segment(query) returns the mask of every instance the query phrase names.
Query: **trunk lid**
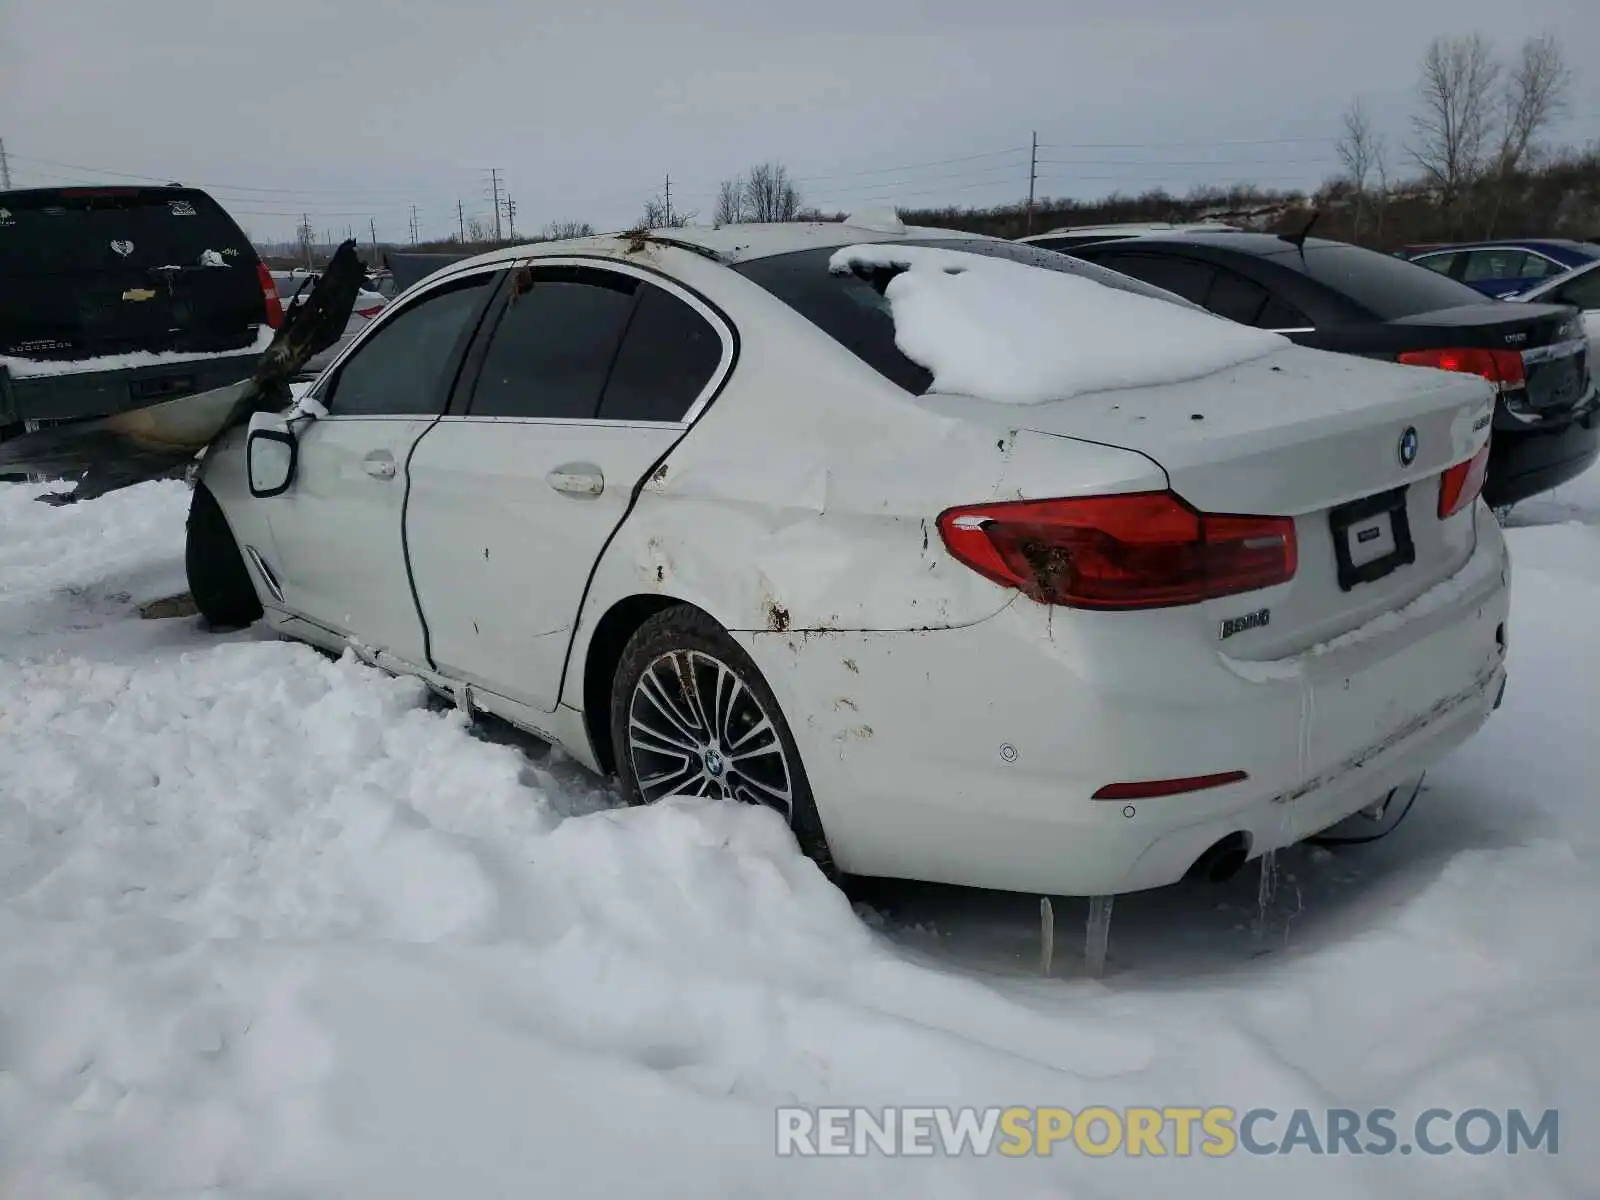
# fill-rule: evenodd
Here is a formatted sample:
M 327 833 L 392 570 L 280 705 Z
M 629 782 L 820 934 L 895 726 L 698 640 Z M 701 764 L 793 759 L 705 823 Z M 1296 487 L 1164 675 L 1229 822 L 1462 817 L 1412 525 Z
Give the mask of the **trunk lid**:
M 1476 377 L 1291 348 L 1193 382 L 1099 394 L 1031 407 L 1007 407 L 952 397 L 927 397 L 923 401 L 947 413 L 1008 423 L 1011 428 L 1136 450 L 1164 468 L 1172 490 L 1197 509 L 1210 513 L 1295 517 L 1299 560 L 1294 580 L 1272 589 L 1205 602 L 1188 609 L 1200 633 L 1237 658 L 1269 658 L 1296 653 L 1413 599 L 1463 566 L 1475 543 L 1471 508 L 1443 521 L 1437 516 L 1441 473 L 1473 457 L 1488 437 L 1495 393 Z M 1222 635 L 1222 627 L 1269 607 L 1269 619 Z
M 233 351 L 249 345 L 266 318 L 257 254 L 233 220 L 205 193 L 183 188 L 63 188 L 0 194 L 0 356 L 49 361 L 76 360 L 142 351 L 199 353 Z

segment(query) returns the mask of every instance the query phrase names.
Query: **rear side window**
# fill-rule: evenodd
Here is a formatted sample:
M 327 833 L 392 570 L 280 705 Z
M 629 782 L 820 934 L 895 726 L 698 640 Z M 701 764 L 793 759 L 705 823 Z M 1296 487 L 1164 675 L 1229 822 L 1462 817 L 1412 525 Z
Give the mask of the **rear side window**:
M 688 304 L 658 287 L 641 282 L 635 308 L 601 400 L 599 416 L 605 420 L 680 421 L 714 375 L 722 359 L 722 341 L 715 328 Z
M 469 415 L 561 419 L 591 419 L 596 416 L 602 392 L 620 346 L 640 281 L 629 275 L 578 268 L 548 268 L 530 272 L 531 288 L 519 281 L 489 343 L 469 409 Z
M 1218 268 L 1206 301 L 1206 306 L 1217 315 L 1246 325 L 1258 325 L 1268 298 L 1268 291 L 1257 283 L 1231 271 Z
M 1520 250 L 1512 248 L 1498 248 L 1470 251 L 1465 254 L 1465 264 L 1460 278 L 1467 283 L 1498 280 L 1517 279 L 1523 277 L 1523 268 L 1532 259 L 1537 262 L 1543 261 Z
M 1292 305 L 1277 296 L 1270 296 L 1258 317 L 1256 323 L 1261 328 L 1278 331 L 1289 330 L 1304 330 L 1313 328 L 1314 324 L 1306 315 Z
M 1214 274 L 1213 268 L 1206 264 L 1183 258 L 1161 255 L 1122 253 L 1099 255 L 1095 260 L 1105 267 L 1129 275 L 1198 304 L 1205 304 Z
M 1452 252 L 1426 255 L 1420 258 L 1413 260 L 1416 264 L 1442 275 L 1449 276 L 1458 256 Z
M 443 412 L 458 362 L 496 274 L 487 271 L 432 292 L 397 313 L 365 339 L 339 369 L 330 394 L 323 401 L 336 416 L 427 416 Z
M 1350 245 L 1324 243 L 1305 246 L 1303 254 L 1294 248 L 1271 256 L 1272 263 L 1297 271 L 1345 296 L 1380 320 L 1387 321 L 1445 309 L 1486 303 L 1484 296 L 1473 289 L 1406 260 Z

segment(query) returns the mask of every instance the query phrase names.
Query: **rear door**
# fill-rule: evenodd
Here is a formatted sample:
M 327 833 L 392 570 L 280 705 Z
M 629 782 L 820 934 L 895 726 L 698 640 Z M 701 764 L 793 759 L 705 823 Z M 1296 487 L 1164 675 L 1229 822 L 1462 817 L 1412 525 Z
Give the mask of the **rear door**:
M 443 413 L 468 344 L 502 274 L 488 269 L 447 281 L 411 299 L 362 342 L 317 389 L 314 397 L 330 411 L 326 417 L 297 424 L 299 466 L 293 486 L 284 495 L 250 501 L 265 506 L 277 558 L 267 565 L 282 592 L 284 608 L 330 630 L 418 667 L 426 663 L 425 639 L 407 572 L 402 525 L 406 495 L 405 462 L 418 438 Z
M 9 193 L 0 202 L 0 355 L 43 360 L 72 360 L 142 351 L 202 353 L 248 348 L 266 319 L 258 257 L 242 231 L 210 197 L 195 190 L 167 188 L 47 189 Z
M 428 626 L 433 662 L 440 671 L 542 712 L 555 710 L 567 651 L 593 565 L 630 506 L 638 485 L 673 446 L 731 366 L 733 339 L 722 319 L 694 296 L 657 276 L 611 264 L 545 261 L 518 273 L 465 403 L 427 432 L 411 459 L 406 533 L 418 599 Z

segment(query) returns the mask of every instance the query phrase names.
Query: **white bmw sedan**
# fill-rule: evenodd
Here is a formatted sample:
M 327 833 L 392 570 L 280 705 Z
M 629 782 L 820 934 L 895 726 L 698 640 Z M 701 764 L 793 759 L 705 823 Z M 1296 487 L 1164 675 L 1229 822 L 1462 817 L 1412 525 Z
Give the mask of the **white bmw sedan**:
M 287 414 L 261 414 L 214 446 L 202 464 L 189 523 L 190 586 L 203 615 L 219 627 L 264 619 L 283 635 L 358 656 L 557 743 L 639 803 L 689 794 L 772 806 L 825 869 L 1054 894 L 1105 895 L 1231 871 L 1250 858 L 1353 820 L 1386 830 L 1385 799 L 1481 726 L 1503 691 L 1509 565 L 1499 528 L 1479 500 L 1494 396 L 1481 379 L 1316 352 L 1213 317 L 1145 284 L 1029 246 L 888 222 L 685 229 L 510 248 L 449 267 L 392 302 Z

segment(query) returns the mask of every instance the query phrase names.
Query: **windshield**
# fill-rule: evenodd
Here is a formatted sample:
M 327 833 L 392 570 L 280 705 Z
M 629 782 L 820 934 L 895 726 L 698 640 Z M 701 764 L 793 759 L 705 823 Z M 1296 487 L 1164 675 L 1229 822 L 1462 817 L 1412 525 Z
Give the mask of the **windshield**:
M 758 259 L 734 266 L 735 270 L 783 301 L 885 377 L 915 395 L 927 393 L 932 381 L 931 373 L 905 356 L 895 344 L 895 327 L 882 289 L 887 279 L 831 274 L 828 263 L 838 247 L 823 247 Z M 1028 244 L 975 238 L 897 240 L 894 244 L 940 248 L 996 258 L 1090 279 L 1107 286 L 1190 308 L 1198 307 L 1161 289 L 1102 267 Z

